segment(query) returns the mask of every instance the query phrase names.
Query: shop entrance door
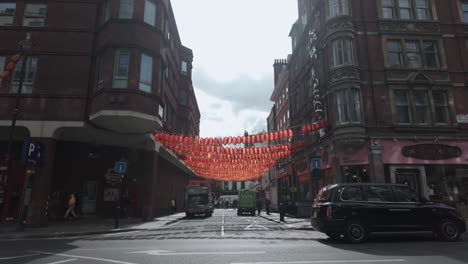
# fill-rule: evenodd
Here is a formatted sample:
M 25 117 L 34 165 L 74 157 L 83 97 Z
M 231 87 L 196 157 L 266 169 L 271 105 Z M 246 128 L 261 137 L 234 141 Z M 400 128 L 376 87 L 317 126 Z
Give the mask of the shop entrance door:
M 420 195 L 427 196 L 427 182 L 425 172 L 425 166 L 391 166 L 390 168 L 391 182 L 397 184 L 404 184 L 409 186 L 414 190 L 420 194 Z
M 97 186 L 97 182 L 95 181 L 86 181 L 84 185 L 84 190 L 82 200 L 82 213 L 85 214 L 95 214 L 96 212 L 96 206 Z

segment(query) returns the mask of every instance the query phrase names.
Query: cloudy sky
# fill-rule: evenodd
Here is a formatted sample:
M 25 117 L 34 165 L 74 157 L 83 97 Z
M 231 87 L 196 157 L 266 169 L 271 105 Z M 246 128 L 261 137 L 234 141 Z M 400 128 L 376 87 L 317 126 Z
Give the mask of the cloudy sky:
M 291 53 L 291 42 L 288 36 L 290 28 L 297 18 L 297 0 L 171 0 L 178 28 L 182 43 L 193 50 L 194 54 L 193 72 L 192 79 L 201 113 L 201 128 L 200 135 L 205 137 L 234 136 L 242 135 L 245 129 L 251 133 L 261 131 L 266 128 L 266 119 L 272 107 L 272 103 L 269 99 L 274 87 L 273 80 L 273 60 L 285 58 Z

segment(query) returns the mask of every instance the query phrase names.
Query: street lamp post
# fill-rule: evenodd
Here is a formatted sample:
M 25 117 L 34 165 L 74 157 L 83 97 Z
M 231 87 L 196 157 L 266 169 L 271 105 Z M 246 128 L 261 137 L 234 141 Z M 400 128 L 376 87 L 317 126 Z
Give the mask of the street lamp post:
M 7 171 L 7 176 L 9 177 L 12 171 L 12 167 L 13 163 L 12 157 L 14 137 L 14 133 L 16 125 L 17 116 L 18 116 L 20 100 L 21 96 L 22 88 L 25 77 L 26 66 L 29 53 L 32 49 L 31 34 L 27 32 L 27 35 L 25 39 L 19 42 L 20 47 L 21 51 L 22 60 L 20 76 L 16 98 L 15 108 L 13 109 L 12 118 L 9 135 L 8 147 L 7 156 L 7 162 L 8 166 Z M 24 230 L 23 219 L 23 210 L 24 196 L 27 184 L 27 182 L 25 181 L 22 194 L 20 211 L 18 217 L 17 230 L 20 231 Z M 13 78 L 14 76 L 10 77 Z

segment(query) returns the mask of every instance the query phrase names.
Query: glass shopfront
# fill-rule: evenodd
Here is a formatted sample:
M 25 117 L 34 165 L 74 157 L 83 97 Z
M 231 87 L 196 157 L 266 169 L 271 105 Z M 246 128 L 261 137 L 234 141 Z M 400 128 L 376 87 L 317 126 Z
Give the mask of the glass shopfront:
M 468 196 L 468 165 L 426 165 L 426 173 L 429 197 L 431 200 L 442 201 L 449 201 L 466 204 Z
M 344 182 L 350 183 L 357 182 L 370 182 L 369 171 L 369 165 L 355 165 L 353 166 L 342 166 L 342 173 Z

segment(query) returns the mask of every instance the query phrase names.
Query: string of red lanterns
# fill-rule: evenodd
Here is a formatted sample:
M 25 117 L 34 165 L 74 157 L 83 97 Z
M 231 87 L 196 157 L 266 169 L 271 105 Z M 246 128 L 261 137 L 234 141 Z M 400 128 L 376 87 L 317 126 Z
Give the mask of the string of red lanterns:
M 272 167 L 276 165 L 282 160 L 289 156 L 295 151 L 306 146 L 306 142 L 299 142 L 291 143 L 294 134 L 292 129 L 278 131 L 246 136 L 215 138 L 201 138 L 197 136 L 190 136 L 174 135 L 159 132 L 155 134 L 155 139 L 165 147 L 173 152 L 189 167 L 198 175 L 204 178 L 225 181 L 240 181 L 257 180 Z M 326 121 L 301 126 L 301 133 L 303 136 L 317 131 L 328 126 Z M 265 143 L 270 142 L 270 146 L 252 147 L 254 143 Z M 235 146 L 243 143 L 245 147 L 225 147 L 231 145 Z

